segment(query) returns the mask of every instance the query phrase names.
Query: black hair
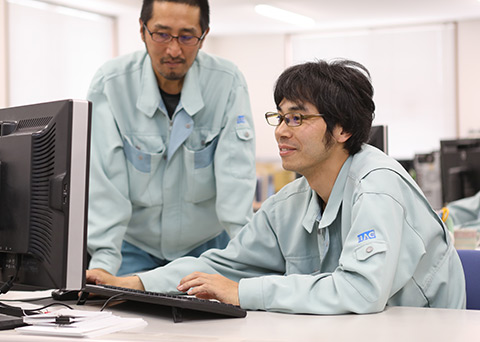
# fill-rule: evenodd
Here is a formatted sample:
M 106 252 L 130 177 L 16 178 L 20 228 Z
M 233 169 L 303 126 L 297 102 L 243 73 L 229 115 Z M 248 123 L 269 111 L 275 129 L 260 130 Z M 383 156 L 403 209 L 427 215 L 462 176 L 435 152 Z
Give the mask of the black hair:
M 313 104 L 324 117 L 327 127 L 328 134 L 332 135 L 333 130 L 337 124 L 346 132 L 352 135 L 345 143 L 344 148 L 352 155 L 359 151 L 363 143 L 367 142 L 369 137 L 375 109 L 373 98 L 373 89 L 369 72 L 362 64 L 347 59 L 338 59 L 330 62 L 322 60 L 297 65 L 287 68 L 279 77 L 274 88 L 274 99 L 278 108 L 283 99 L 295 102 L 303 103 L 307 102 Z
M 210 12 L 208 0 L 144 0 L 143 2 L 140 16 L 140 20 L 145 24 L 151 19 L 152 15 L 153 8 L 153 4 L 155 1 L 164 2 L 170 2 L 184 4 L 191 6 L 200 8 L 200 25 L 203 33 L 209 28 L 210 18 Z

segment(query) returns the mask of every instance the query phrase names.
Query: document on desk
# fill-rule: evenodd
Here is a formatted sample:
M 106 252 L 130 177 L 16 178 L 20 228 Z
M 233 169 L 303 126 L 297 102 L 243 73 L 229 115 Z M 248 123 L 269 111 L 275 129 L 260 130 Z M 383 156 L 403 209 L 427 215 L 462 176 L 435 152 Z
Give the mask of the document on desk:
M 51 313 L 34 315 L 24 317 L 24 321 L 28 326 L 21 327 L 16 329 L 19 333 L 25 334 L 58 336 L 79 337 L 95 337 L 115 332 L 139 327 L 143 327 L 147 325 L 146 321 L 140 318 L 124 318 L 111 314 L 111 312 L 96 312 L 79 310 L 61 309 Z

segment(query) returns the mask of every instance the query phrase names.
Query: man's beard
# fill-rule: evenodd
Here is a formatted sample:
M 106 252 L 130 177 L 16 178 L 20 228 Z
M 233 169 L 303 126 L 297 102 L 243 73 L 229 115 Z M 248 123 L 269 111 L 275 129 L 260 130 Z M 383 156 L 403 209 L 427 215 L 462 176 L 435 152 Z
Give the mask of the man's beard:
M 174 72 L 167 73 L 169 74 L 162 73 L 162 75 L 165 79 L 173 81 L 174 80 L 179 80 L 183 79 L 184 75 L 179 74 Z
M 181 74 L 173 71 L 166 73 L 161 73 L 164 78 L 168 80 L 180 80 L 184 78 L 185 76 L 185 74 Z M 179 63 L 184 64 L 186 63 L 185 59 L 180 58 L 176 59 L 166 58 L 162 58 L 160 61 L 161 64 L 165 64 L 169 62 Z

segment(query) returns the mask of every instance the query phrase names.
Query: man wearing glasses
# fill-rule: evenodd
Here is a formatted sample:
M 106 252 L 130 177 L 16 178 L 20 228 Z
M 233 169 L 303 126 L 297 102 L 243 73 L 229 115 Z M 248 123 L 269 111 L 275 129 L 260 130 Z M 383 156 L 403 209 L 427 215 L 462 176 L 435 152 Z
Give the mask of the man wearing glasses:
M 251 217 L 255 186 L 254 130 L 246 82 L 238 68 L 227 61 L 199 51 L 209 31 L 209 5 L 207 0 L 144 0 L 142 6 L 140 20 L 140 33 L 147 49 L 108 62 L 95 74 L 87 98 L 93 102 L 93 118 L 89 212 L 88 246 L 91 257 L 89 268 L 120 275 L 155 268 L 184 255 L 199 256 L 205 249 L 225 247 L 231 237 L 235 236 Z
M 187 257 L 178 259 L 164 267 L 130 277 L 105 277 L 101 274 L 91 274 L 90 281 L 161 292 L 178 291 L 204 298 L 214 298 L 226 303 L 240 305 L 243 309 L 318 314 L 369 313 L 383 311 L 387 305 L 450 308 L 465 308 L 465 285 L 462 266 L 446 228 L 417 185 L 399 163 L 379 150 L 367 144 L 375 109 L 370 75 L 362 65 L 347 59 L 332 62 L 318 61 L 290 67 L 277 80 L 274 97 L 278 112 L 266 113 L 266 121 L 273 126 L 283 167 L 303 175 L 266 200 L 253 218 L 224 249 L 207 251 L 198 258 Z

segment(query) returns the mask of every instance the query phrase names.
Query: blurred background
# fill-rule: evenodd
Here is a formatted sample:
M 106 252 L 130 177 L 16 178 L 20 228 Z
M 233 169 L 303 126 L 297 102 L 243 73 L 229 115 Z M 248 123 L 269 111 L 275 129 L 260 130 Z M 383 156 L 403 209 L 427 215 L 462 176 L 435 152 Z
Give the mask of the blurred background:
M 275 80 L 286 67 L 308 60 L 340 58 L 350 58 L 362 63 L 370 70 L 375 90 L 376 114 L 374 124 L 388 126 L 388 153 L 408 166 L 417 163 L 417 171 L 437 169 L 440 141 L 463 138 L 478 138 L 480 134 L 479 104 L 480 54 L 480 0 L 294 0 L 210 0 L 211 14 L 211 29 L 203 47 L 205 51 L 232 60 L 243 71 L 249 87 L 257 134 L 257 157 L 259 164 L 266 163 L 269 168 L 279 160 L 272 127 L 265 125 L 263 113 L 275 109 L 272 93 Z M 140 38 L 138 21 L 142 0 L 0 0 L 0 107 L 12 106 L 68 98 L 84 98 L 92 76 L 101 64 L 113 57 L 144 48 Z M 438 172 L 433 175 L 439 179 Z

